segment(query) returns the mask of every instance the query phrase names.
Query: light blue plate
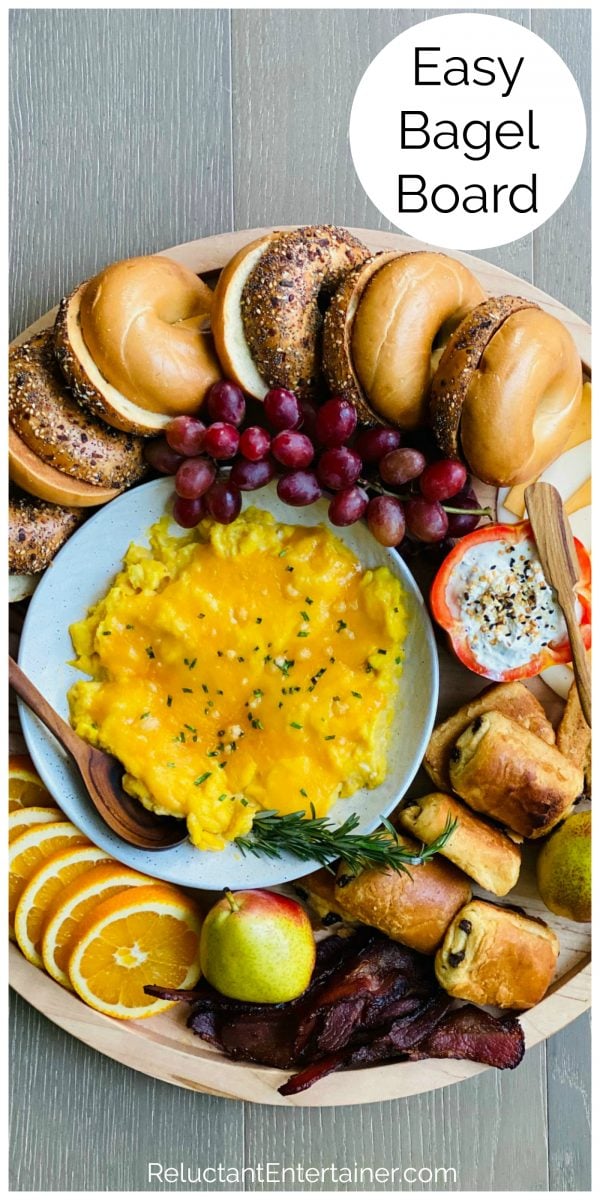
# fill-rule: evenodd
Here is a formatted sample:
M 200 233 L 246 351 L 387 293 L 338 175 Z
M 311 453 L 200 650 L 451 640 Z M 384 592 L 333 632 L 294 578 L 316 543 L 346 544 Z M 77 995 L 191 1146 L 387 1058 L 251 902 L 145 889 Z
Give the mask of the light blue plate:
M 81 674 L 68 665 L 74 654 L 68 630 L 108 588 L 131 541 L 145 542 L 147 528 L 169 509 L 173 488 L 172 479 L 162 479 L 140 486 L 109 503 L 74 534 L 45 573 L 31 601 L 21 638 L 19 659 L 21 667 L 58 713 L 68 720 L 67 690 Z M 316 868 L 318 864 L 301 862 L 289 854 L 276 861 L 243 854 L 234 845 L 219 853 L 198 852 L 188 841 L 173 849 L 152 853 L 132 848 L 109 830 L 91 804 L 71 761 L 31 712 L 20 702 L 20 716 L 26 742 L 40 776 L 62 810 L 94 843 L 123 863 L 155 877 L 190 887 L 211 889 L 273 886 L 297 878 Z M 384 783 L 372 790 L 364 789 L 337 803 L 330 812 L 331 819 L 338 824 L 354 811 L 361 815 L 361 831 L 374 830 L 383 815 L 389 814 L 406 792 L 420 764 L 431 733 L 438 698 L 438 662 L 432 627 L 420 592 L 401 557 L 377 544 L 362 522 L 336 532 L 367 568 L 385 564 L 402 581 L 409 615 L 406 655 L 389 749 L 388 775 Z M 278 521 L 308 526 L 327 521 L 327 503 L 324 499 L 306 508 L 292 509 L 279 501 L 274 484 L 245 496 L 245 502 L 267 509 Z

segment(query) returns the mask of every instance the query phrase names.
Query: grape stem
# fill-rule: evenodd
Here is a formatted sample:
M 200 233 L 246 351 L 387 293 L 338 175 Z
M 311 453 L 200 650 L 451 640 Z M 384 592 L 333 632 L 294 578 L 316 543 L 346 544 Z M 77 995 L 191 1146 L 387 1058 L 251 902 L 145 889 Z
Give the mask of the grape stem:
M 389 491 L 380 484 L 374 481 L 359 478 L 357 482 L 361 486 L 366 489 L 370 489 L 375 491 L 381 495 L 389 496 L 394 499 L 401 501 L 405 501 L 415 498 L 410 495 L 404 495 Z M 489 507 L 479 508 L 459 508 L 440 503 L 446 513 L 453 514 L 477 515 L 488 517 L 491 521 L 493 518 L 493 510 Z

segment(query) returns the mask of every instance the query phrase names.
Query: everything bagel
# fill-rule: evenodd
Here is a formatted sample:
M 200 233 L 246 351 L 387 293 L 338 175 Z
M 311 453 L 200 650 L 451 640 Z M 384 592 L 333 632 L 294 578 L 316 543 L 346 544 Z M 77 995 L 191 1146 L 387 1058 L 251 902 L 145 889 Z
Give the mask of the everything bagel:
M 212 294 L 209 288 L 188 269 L 163 256 L 148 256 L 125 260 L 109 266 L 62 301 L 55 325 L 55 351 L 62 370 L 79 403 L 118 429 L 144 435 L 158 433 L 176 414 L 197 412 L 209 387 L 221 376 L 208 331 Z
M 440 253 L 419 251 L 390 257 L 367 278 L 365 288 L 359 298 L 351 330 L 351 361 L 364 398 L 376 418 L 410 430 L 426 423 L 429 386 L 440 355 L 452 332 L 470 309 L 484 300 L 485 292 L 471 272 L 460 262 Z
M 21 599 L 32 593 L 41 573 L 50 563 L 58 551 L 82 521 L 84 514 L 80 509 L 55 505 L 16 491 L 9 497 L 9 597 L 12 602 Z
M 250 272 L 241 291 L 240 308 L 245 339 L 258 373 L 269 387 L 282 386 L 293 390 L 302 398 L 313 398 L 318 395 L 322 384 L 321 359 L 321 337 L 324 312 L 330 297 L 347 273 L 369 256 L 368 249 L 347 231 L 333 226 L 310 226 L 271 236 Z
M 566 326 L 532 302 L 511 295 L 491 298 L 471 311 L 451 336 L 431 385 L 430 421 L 441 452 L 451 457 L 463 456 L 474 474 L 483 481 L 500 488 L 534 480 L 560 453 L 575 423 L 582 395 L 582 370 L 578 352 Z

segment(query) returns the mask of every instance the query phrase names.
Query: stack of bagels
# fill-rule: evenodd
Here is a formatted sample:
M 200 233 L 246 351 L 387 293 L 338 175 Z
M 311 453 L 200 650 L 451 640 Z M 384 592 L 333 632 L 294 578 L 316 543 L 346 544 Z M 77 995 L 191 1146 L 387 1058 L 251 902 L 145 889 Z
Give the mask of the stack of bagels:
M 89 510 L 103 504 L 142 479 L 146 472 L 142 439 L 158 434 L 175 414 L 197 412 L 210 385 L 221 375 L 208 330 L 212 292 L 192 271 L 160 255 L 130 259 L 109 266 L 62 301 L 54 327 L 43 330 L 9 351 L 9 465 L 11 484 L 9 507 L 9 560 L 11 600 L 30 595 L 40 575 Z
M 390 424 L 406 431 L 430 425 L 443 455 L 464 458 L 475 477 L 494 486 L 510 486 L 534 479 L 560 454 L 575 423 L 582 393 L 582 367 L 574 342 L 563 324 L 530 300 L 512 296 L 488 297 L 468 267 L 445 254 L 427 251 L 382 253 L 374 256 L 349 232 L 331 227 L 312 227 L 270 233 L 242 248 L 222 271 L 215 293 L 212 320 L 215 343 L 224 372 L 250 394 L 261 400 L 271 386 L 285 386 L 310 399 L 333 393 L 352 401 L 363 424 Z
M 163 256 L 136 257 L 112 265 L 75 289 L 60 305 L 55 325 L 11 350 L 9 374 L 10 476 L 17 489 L 11 503 L 10 565 L 14 595 L 25 595 L 88 509 L 104 503 L 144 476 L 143 439 L 161 434 L 174 415 L 199 413 L 210 386 L 224 374 L 260 402 L 273 386 L 291 389 L 304 401 L 317 403 L 331 393 L 351 401 L 362 424 L 389 424 L 405 431 L 430 425 L 443 456 L 464 458 L 475 477 L 495 486 L 510 486 L 534 479 L 560 454 L 576 421 L 583 387 L 579 354 L 565 326 L 531 301 L 512 296 L 489 297 L 464 263 L 431 251 L 371 253 L 350 231 L 328 225 L 269 232 L 242 248 L 223 269 L 214 292 L 190 270 Z

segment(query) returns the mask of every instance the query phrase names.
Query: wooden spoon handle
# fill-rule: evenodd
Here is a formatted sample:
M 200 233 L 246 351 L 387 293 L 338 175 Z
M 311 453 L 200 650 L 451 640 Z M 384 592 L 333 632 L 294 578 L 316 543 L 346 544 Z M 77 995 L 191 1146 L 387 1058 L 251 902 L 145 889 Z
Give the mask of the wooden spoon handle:
M 54 735 L 62 746 L 77 761 L 81 753 L 81 739 L 52 707 L 24 673 L 14 659 L 9 654 L 9 683 L 17 694 L 42 722 Z

